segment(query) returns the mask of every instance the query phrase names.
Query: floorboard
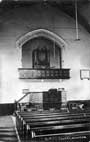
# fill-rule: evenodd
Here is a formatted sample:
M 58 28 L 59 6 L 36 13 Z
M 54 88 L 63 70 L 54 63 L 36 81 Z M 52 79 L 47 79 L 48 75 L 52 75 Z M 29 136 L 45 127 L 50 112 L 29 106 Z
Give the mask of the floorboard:
M 18 140 L 15 129 L 15 124 L 14 126 L 13 120 L 11 116 L 0 116 L 0 142 L 18 142 Z

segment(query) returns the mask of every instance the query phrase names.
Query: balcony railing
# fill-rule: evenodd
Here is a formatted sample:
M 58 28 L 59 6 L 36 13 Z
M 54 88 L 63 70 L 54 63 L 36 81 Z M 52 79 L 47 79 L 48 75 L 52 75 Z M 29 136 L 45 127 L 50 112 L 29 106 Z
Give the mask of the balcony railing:
M 58 69 L 39 69 L 25 68 L 20 68 L 18 69 L 19 73 L 19 78 L 22 79 L 69 79 L 70 77 L 70 69 L 62 69 L 64 68 L 60 69 L 56 68 Z

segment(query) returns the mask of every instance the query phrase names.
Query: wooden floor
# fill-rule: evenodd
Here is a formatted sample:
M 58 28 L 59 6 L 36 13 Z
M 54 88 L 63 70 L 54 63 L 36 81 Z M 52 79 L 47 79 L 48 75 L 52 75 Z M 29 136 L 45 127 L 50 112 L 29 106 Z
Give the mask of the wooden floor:
M 11 116 L 0 116 L 0 142 L 18 142 L 18 139 L 16 134 L 15 127 L 13 120 Z

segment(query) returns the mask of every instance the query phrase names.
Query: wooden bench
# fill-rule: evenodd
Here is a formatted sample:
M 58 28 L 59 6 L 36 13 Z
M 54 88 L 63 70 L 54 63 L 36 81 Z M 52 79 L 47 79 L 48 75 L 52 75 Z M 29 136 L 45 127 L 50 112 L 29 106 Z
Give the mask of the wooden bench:
M 60 136 L 61 137 L 65 135 L 63 134 L 68 134 L 69 136 L 69 137 L 73 135 L 71 134 L 75 134 L 79 135 L 77 137 L 81 134 L 86 137 L 86 138 L 90 136 L 90 113 L 76 113 L 78 114 L 70 113 L 65 113 L 55 112 L 57 113 L 49 112 L 51 113 L 45 112 L 36 112 L 36 114 L 33 112 L 17 112 L 16 114 L 18 131 L 20 131 L 24 136 L 29 138 L 30 139 L 46 137 Z M 87 137 L 86 135 L 87 133 Z

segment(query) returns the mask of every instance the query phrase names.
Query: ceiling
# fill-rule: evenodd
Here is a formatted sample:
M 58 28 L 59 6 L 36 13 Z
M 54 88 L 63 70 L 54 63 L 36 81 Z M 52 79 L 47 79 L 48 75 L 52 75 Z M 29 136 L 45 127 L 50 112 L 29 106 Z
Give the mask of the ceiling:
M 0 14 L 6 10 L 7 9 L 9 9 L 15 7 L 20 7 L 26 5 L 30 5 L 40 3 L 42 2 L 43 3 L 52 5 L 63 11 L 70 16 L 74 18 L 75 18 L 75 4 L 77 1 L 77 3 L 78 19 L 79 23 L 83 25 L 89 33 L 90 31 L 90 25 L 88 21 L 89 18 L 87 16 L 83 16 L 83 7 L 85 12 L 85 8 L 84 7 L 88 5 L 90 5 L 90 0 L 0 0 L 1 1 L 0 6 Z

